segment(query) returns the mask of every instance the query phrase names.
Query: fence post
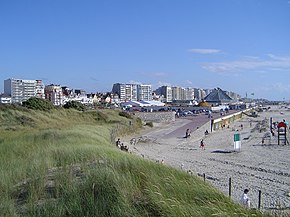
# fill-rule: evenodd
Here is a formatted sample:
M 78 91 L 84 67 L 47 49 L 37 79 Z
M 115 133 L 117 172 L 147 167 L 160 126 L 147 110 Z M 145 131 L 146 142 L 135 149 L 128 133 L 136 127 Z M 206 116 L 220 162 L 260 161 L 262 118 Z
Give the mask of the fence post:
M 262 208 L 261 207 L 261 193 L 262 195 L 261 190 L 259 190 L 258 204 L 258 209 Z
M 229 181 L 229 197 L 231 197 L 231 192 L 232 184 L 232 180 L 230 176 Z
M 206 177 L 205 172 L 204 174 L 203 172 L 204 183 L 206 179 Z

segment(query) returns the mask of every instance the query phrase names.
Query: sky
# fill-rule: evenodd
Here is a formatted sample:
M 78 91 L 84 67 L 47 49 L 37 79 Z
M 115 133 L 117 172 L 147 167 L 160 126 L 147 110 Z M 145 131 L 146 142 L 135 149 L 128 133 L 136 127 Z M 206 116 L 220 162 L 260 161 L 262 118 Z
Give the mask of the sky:
M 22 79 L 42 79 L 45 84 L 57 84 L 75 89 L 83 89 L 89 92 L 111 91 L 113 83 L 133 83 L 152 84 L 154 89 L 164 85 L 203 88 L 219 88 L 237 93 L 244 97 L 263 98 L 271 100 L 290 100 L 290 0 L 284 0 L 41 0 L 0 0 L 0 92 L 4 92 L 4 80 L 9 78 Z

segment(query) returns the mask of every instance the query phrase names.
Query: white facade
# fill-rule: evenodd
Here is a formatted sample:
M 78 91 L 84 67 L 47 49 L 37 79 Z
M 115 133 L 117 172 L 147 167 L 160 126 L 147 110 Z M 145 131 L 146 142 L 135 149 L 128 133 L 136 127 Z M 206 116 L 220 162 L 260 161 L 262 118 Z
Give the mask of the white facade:
M 194 95 L 194 89 L 192 88 L 175 87 L 174 87 L 172 87 L 172 99 L 175 100 L 194 100 L 195 96 Z
M 152 85 L 146 85 L 140 84 L 142 85 L 137 85 L 137 97 L 138 101 L 144 100 L 145 101 L 151 101 L 152 99 Z
M 194 100 L 194 89 L 192 88 L 186 88 L 185 91 L 185 100 Z
M 79 97 L 72 97 L 66 98 L 68 97 L 64 98 L 64 99 L 63 103 L 65 104 L 70 101 L 75 101 L 80 103 L 84 105 L 93 105 L 93 99 L 89 98 L 88 98 L 85 96 L 81 96 Z
M 210 89 L 204 89 L 198 88 L 194 88 L 194 98 L 198 101 L 200 101 L 204 99 L 211 91 Z
M 114 94 L 118 94 L 121 102 L 132 101 L 137 101 L 137 84 L 123 84 L 117 83 L 113 85 L 113 87 L 112 91 Z
M 162 86 L 158 88 L 155 92 L 158 96 L 159 94 L 159 98 L 162 102 L 171 103 L 172 101 L 172 87 L 170 86 Z
M 145 100 L 148 101 L 152 100 L 152 85 L 134 84 L 123 84 L 117 83 L 113 85 L 112 91 L 114 94 L 118 94 L 120 99 L 120 102 L 137 101 Z
M 44 98 L 44 86 L 42 82 L 42 80 L 32 80 L 12 79 L 6 79 L 8 80 L 4 80 L 4 93 L 10 96 L 11 96 L 12 103 L 22 103 L 22 102 L 27 100 L 32 97 Z
M 64 103 L 64 97 L 61 86 L 59 85 L 47 85 L 49 86 L 45 86 L 45 98 L 53 103 L 53 105 L 58 106 L 65 104 Z

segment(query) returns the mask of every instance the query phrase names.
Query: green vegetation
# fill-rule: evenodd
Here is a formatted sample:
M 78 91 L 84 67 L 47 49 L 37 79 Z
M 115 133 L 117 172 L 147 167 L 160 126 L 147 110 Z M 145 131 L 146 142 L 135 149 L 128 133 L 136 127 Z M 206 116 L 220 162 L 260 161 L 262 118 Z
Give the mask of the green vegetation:
M 29 98 L 26 102 L 25 100 L 22 105 L 25 107 L 29 108 L 30 109 L 37 110 L 41 110 L 46 111 L 50 110 L 54 108 L 54 106 L 50 101 L 43 99 L 35 97 L 33 97 Z
M 131 132 L 141 127 L 141 120 L 133 118 L 129 119 L 112 110 L 87 111 L 83 112 L 71 109 L 55 109 L 48 112 L 40 110 L 32 110 L 18 106 L 0 106 L 0 195 L 0 216 L 39 216 L 43 217 L 62 216 L 150 216 L 154 217 L 163 216 L 177 217 L 190 216 L 263 216 L 259 213 L 245 210 L 199 178 L 160 164 L 144 160 L 127 152 L 123 152 L 116 148 L 113 142 L 117 136 Z
M 125 117 L 129 119 L 132 119 L 131 113 L 130 115 L 129 113 L 125 111 L 121 111 L 120 110 L 119 115 Z
M 152 121 L 150 122 L 146 122 L 146 124 L 144 125 L 151 127 L 153 127 L 153 122 Z
M 75 101 L 69 101 L 65 103 L 63 107 L 66 109 L 71 109 L 69 108 L 75 109 L 80 111 L 84 111 L 85 109 L 84 105 L 79 102 Z

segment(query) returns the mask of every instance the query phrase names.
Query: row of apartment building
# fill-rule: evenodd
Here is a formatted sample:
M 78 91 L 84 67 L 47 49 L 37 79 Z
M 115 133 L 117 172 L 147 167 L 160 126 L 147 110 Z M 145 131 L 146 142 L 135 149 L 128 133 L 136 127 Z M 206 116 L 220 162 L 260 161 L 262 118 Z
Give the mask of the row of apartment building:
M 152 89 L 152 85 L 136 84 L 127 84 L 115 83 L 112 89 L 112 93 L 117 94 L 119 97 L 120 102 L 135 101 L 151 101 L 152 99 L 161 101 L 165 103 L 170 103 L 180 101 L 201 101 L 213 90 L 209 89 L 193 88 L 190 87 L 186 88 L 174 86 L 162 86 L 154 91 Z M 236 102 L 240 97 L 239 95 L 233 92 L 226 92 Z
M 9 103 L 21 103 L 27 100 L 32 97 L 36 97 L 40 98 L 47 99 L 52 102 L 56 106 L 65 104 L 68 101 L 78 101 L 84 104 L 93 104 L 92 99 L 86 97 L 85 91 L 81 90 L 72 90 L 67 87 L 63 87 L 59 85 L 55 85 L 51 84 L 46 86 L 43 84 L 42 80 L 35 80 L 13 79 L 4 80 L 4 93 L 0 97 L 0 103 L 6 104 Z
M 208 90 L 197 88 L 187 88 L 172 86 L 163 86 L 154 91 L 152 89 L 152 85 L 144 84 L 117 83 L 113 84 L 111 93 L 103 95 L 97 94 L 88 94 L 83 90 L 73 90 L 67 87 L 51 84 L 45 86 L 41 80 L 8 79 L 4 81 L 4 93 L 0 97 L 0 103 L 21 103 L 32 97 L 36 97 L 46 99 L 50 101 L 55 105 L 62 105 L 69 101 L 78 101 L 84 104 L 91 104 L 99 102 L 103 99 L 105 102 L 112 103 L 118 103 L 132 101 L 148 101 L 157 100 L 166 103 L 170 103 L 180 101 L 199 101 L 205 98 L 212 90 L 206 89 Z M 237 100 L 239 96 L 237 94 L 230 92 L 226 92 L 232 99 Z

